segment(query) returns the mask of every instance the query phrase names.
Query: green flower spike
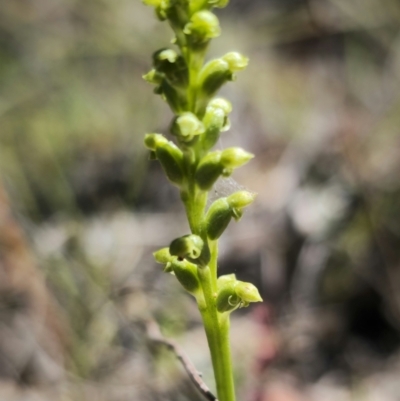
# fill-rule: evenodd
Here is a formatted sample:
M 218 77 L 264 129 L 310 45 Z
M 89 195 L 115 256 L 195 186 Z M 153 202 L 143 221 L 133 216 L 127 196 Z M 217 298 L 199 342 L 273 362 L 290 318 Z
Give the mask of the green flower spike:
M 229 196 L 218 199 L 207 208 L 209 192 L 219 178 L 228 176 L 236 169 L 247 163 L 254 156 L 239 147 L 211 151 L 222 133 L 230 128 L 229 116 L 232 110 L 231 104 L 225 99 L 215 97 L 218 90 L 226 83 L 234 80 L 237 72 L 243 70 L 248 65 L 248 58 L 237 52 L 228 52 L 221 57 L 204 63 L 210 40 L 220 35 L 219 19 L 212 12 L 215 7 L 224 8 L 230 0 L 143 0 L 145 4 L 153 6 L 159 19 L 166 19 L 174 34 L 174 48 L 164 48 L 154 53 L 152 69 L 142 78 L 155 86 L 154 92 L 160 95 L 168 104 L 174 114 L 170 129 L 177 143 L 170 141 L 162 135 L 154 133 L 145 135 L 145 145 L 150 151 L 150 158 L 158 160 L 169 180 L 179 188 L 181 199 L 184 205 L 191 233 L 172 241 L 168 248 L 163 248 L 154 253 L 156 261 L 164 265 L 164 271 L 173 273 L 184 289 L 194 295 L 202 318 L 210 350 L 219 401 L 235 401 L 235 393 L 229 341 L 229 319 L 231 311 L 261 300 L 260 294 L 252 284 L 237 280 L 234 274 L 217 278 L 218 241 L 232 219 L 239 220 L 245 208 L 254 201 L 255 194 L 247 191 L 239 191 Z

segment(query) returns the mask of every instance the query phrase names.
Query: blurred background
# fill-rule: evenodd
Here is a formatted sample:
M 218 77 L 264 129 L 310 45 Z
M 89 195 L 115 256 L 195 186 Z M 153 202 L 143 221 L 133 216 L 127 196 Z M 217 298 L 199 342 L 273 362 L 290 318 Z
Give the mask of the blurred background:
M 150 162 L 141 141 L 145 132 L 167 132 L 172 115 L 166 105 L 140 77 L 150 68 L 151 53 L 168 44 L 172 34 L 139 0 L 0 0 L 0 400 L 69 401 L 202 400 L 173 354 L 149 341 L 145 322 L 156 320 L 165 336 L 176 339 L 190 357 L 210 387 L 214 387 L 207 346 L 196 305 L 174 279 L 153 262 L 151 252 L 189 231 L 176 189 L 168 184 L 157 162 Z M 210 58 L 235 49 L 250 57 L 250 66 L 221 91 L 233 104 L 232 129 L 221 137 L 219 147 L 242 146 L 257 157 L 232 178 L 219 182 L 211 195 L 216 199 L 243 187 L 258 193 L 256 204 L 247 211 L 239 224 L 231 224 L 221 241 L 220 273 L 231 273 L 258 286 L 265 302 L 232 314 L 232 340 L 238 400 L 245 401 L 400 401 L 400 133 L 400 2 L 392 0 L 232 0 L 228 8 L 219 11 L 223 35 L 211 44 Z

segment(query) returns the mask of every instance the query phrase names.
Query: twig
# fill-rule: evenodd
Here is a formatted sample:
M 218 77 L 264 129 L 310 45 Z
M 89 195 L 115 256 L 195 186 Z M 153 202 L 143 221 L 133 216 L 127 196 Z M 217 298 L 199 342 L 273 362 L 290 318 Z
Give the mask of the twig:
M 172 340 L 166 339 L 161 333 L 158 325 L 154 320 L 150 320 L 146 322 L 146 326 L 147 334 L 150 340 L 162 344 L 171 350 L 176 356 L 180 361 L 188 374 L 191 380 L 197 388 L 207 400 L 212 401 L 219 401 L 212 393 L 200 376 L 196 368 L 182 349 L 181 347 Z

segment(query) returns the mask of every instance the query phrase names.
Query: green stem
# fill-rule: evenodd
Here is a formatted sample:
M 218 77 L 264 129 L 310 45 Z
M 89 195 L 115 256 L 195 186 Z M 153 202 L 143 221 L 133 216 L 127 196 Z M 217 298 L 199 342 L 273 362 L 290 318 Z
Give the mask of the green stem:
M 235 401 L 235 396 L 233 375 L 229 337 L 229 313 L 220 314 L 217 310 L 216 304 L 217 290 L 217 267 L 218 245 L 217 241 L 210 241 L 209 246 L 210 246 L 211 258 L 209 266 L 198 268 L 198 274 L 202 289 L 204 298 L 204 302 L 198 302 L 198 306 L 202 317 L 212 361 L 218 396 L 219 401 Z M 193 233 L 203 236 L 203 220 L 205 205 L 207 198 L 207 194 L 199 191 L 196 195 L 196 190 L 195 185 L 190 185 L 190 193 L 185 203 L 189 222 Z
M 224 316 L 220 316 L 220 323 L 218 332 L 216 333 L 218 348 L 215 352 L 213 359 L 217 358 L 220 362 L 219 369 L 215 375 L 216 376 L 217 390 L 218 397 L 220 401 L 235 401 L 235 393 L 232 361 L 231 356 L 230 341 L 229 336 L 230 328 L 229 313 L 225 313 Z
M 211 272 L 211 276 L 213 288 L 216 293 L 217 289 L 217 269 L 218 249 L 218 241 L 209 241 L 209 242 L 211 257 L 209 264 Z
M 199 269 L 199 276 L 202 287 L 206 305 L 200 308 L 201 313 L 210 351 L 219 401 L 235 401 L 235 395 L 231 355 L 229 337 L 229 313 L 223 315 L 218 312 L 216 308 L 216 295 L 212 289 L 212 280 L 210 267 Z
M 188 96 L 188 100 L 189 110 L 195 113 L 196 109 L 197 88 L 198 84 L 198 77 L 199 73 L 204 61 L 204 51 L 196 51 L 190 48 L 188 48 L 187 62 L 189 70 L 189 79 Z
M 219 401 L 235 401 L 235 394 L 229 337 L 229 313 L 220 314 L 217 310 L 216 304 L 217 290 L 217 273 L 218 241 L 209 241 L 211 256 L 209 266 L 203 267 L 198 267 L 198 274 L 204 296 L 198 298 L 198 305 L 203 321 L 211 356 Z M 199 151 L 192 153 L 187 153 L 184 161 L 187 178 L 187 184 L 181 195 L 186 211 L 192 233 L 200 236 L 207 242 L 207 236 L 204 230 L 204 217 L 208 193 L 203 191 L 199 190 L 194 180 L 194 173 L 201 156 Z M 196 107 L 198 87 L 198 76 L 204 62 L 204 57 L 207 46 L 197 50 L 190 47 L 181 46 L 181 41 L 177 41 L 188 65 L 189 73 L 189 85 L 187 91 L 188 107 L 189 111 L 196 113 L 198 118 L 203 118 L 196 111 Z M 201 4 L 205 0 L 199 0 Z

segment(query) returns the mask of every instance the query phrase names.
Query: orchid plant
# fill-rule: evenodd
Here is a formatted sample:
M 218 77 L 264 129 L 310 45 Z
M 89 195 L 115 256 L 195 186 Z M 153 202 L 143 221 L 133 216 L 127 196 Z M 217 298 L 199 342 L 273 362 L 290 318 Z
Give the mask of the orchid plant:
M 212 8 L 224 8 L 229 0 L 142 0 L 145 4 L 154 7 L 156 15 L 161 21 L 167 21 L 174 32 L 173 46 L 156 51 L 153 55 L 153 67 L 143 78 L 155 86 L 155 93 L 160 95 L 168 104 L 174 114 L 170 129 L 173 141 L 158 133 L 146 134 L 144 142 L 150 153 L 150 157 L 159 161 L 169 181 L 178 188 L 185 208 L 191 232 L 172 241 L 169 246 L 156 251 L 154 255 L 156 261 L 164 265 L 164 272 L 173 273 L 184 289 L 194 296 L 201 314 L 210 350 L 219 401 L 235 401 L 235 394 L 229 337 L 230 314 L 237 309 L 262 300 L 256 287 L 250 283 L 239 281 L 234 274 L 217 276 L 218 240 L 232 219 L 240 220 L 243 210 L 255 200 L 255 193 L 243 190 L 218 199 L 207 208 L 208 194 L 218 179 L 230 176 L 234 170 L 252 159 L 253 155 L 238 147 L 233 147 L 221 150 L 212 150 L 222 133 L 230 128 L 229 115 L 233 108 L 228 100 L 214 96 L 225 83 L 235 79 L 235 74 L 247 66 L 249 60 L 238 52 L 229 52 L 219 58 L 204 62 L 210 40 L 220 35 L 219 21 Z

